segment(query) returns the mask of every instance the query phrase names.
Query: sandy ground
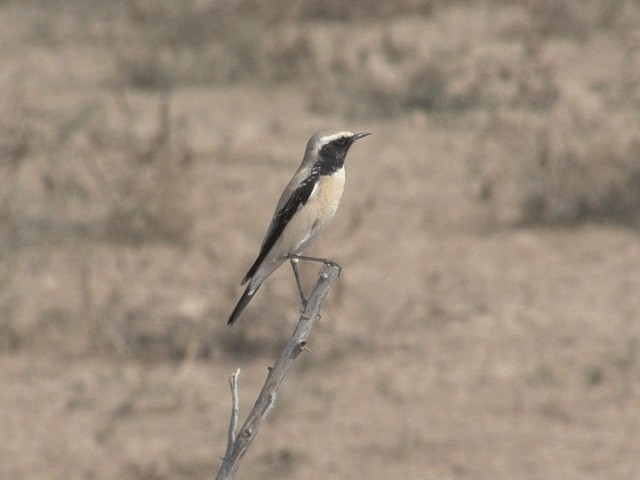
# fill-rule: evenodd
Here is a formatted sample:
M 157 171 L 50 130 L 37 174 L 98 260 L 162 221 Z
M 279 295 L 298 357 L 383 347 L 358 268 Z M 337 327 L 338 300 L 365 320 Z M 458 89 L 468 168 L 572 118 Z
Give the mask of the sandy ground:
M 241 291 L 239 282 L 255 255 L 281 190 L 297 166 L 310 133 L 329 125 L 373 133 L 349 153 L 346 194 L 334 223 L 307 253 L 339 258 L 344 268 L 309 342 L 314 355 L 302 356 L 288 377 L 276 405 L 241 467 L 238 478 L 583 479 L 640 479 L 640 236 L 636 227 L 613 222 L 519 226 L 510 221 L 514 207 L 504 196 L 480 202 L 470 164 L 505 161 L 499 171 L 509 173 L 511 158 L 529 155 L 519 143 L 502 146 L 496 155 L 479 139 L 491 134 L 496 111 L 486 107 L 455 113 L 412 110 L 396 115 L 353 116 L 310 108 L 308 84 L 244 82 L 233 85 L 179 85 L 168 100 L 170 122 L 163 125 L 161 92 L 112 86 L 115 58 L 99 37 L 102 23 L 87 23 L 87 37 L 64 37 L 45 20 L 60 17 L 38 5 L 8 2 L 0 7 L 2 80 L 5 90 L 2 152 L 15 152 L 15 128 L 28 134 L 28 150 L 18 165 L 2 164 L 2 283 L 0 291 L 0 479 L 200 479 L 213 477 L 225 448 L 230 402 L 227 377 L 240 366 L 241 415 L 249 411 L 271 363 L 297 320 L 296 287 L 288 267 L 275 272 L 231 330 L 223 324 Z M 557 80 L 574 92 L 620 65 L 619 44 L 606 34 L 555 39 L 548 57 L 559 65 Z M 311 288 L 316 269 L 305 264 L 305 280 Z M 144 215 L 116 202 L 126 196 Z M 429 18 L 445 31 L 449 16 Z M 127 188 L 127 178 L 142 179 Z

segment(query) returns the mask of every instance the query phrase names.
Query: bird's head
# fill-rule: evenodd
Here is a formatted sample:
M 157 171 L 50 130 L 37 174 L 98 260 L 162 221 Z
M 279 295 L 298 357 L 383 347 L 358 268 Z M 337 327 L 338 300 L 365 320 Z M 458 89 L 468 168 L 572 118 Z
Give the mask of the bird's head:
M 348 130 L 330 129 L 325 129 L 317 132 L 311 137 L 308 143 L 305 157 L 313 161 L 321 170 L 329 173 L 342 167 L 344 163 L 347 153 L 352 144 L 357 140 L 370 135 L 369 133 L 354 133 Z

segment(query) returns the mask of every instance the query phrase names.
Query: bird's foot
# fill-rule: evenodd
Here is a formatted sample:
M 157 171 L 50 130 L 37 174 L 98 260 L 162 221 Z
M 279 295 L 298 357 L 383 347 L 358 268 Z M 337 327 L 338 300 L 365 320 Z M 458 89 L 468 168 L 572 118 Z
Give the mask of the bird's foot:
M 301 260 L 312 261 L 322 263 L 326 265 L 330 265 L 342 270 L 341 266 L 336 260 L 319 257 L 314 257 L 295 254 L 289 253 L 286 257 L 292 260 Z

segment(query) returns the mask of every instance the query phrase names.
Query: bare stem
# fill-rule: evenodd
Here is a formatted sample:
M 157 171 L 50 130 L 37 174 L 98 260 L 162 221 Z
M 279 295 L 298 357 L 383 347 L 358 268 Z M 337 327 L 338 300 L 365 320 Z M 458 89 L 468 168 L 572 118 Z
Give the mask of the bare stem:
M 228 436 L 227 452 L 226 450 L 225 457 L 229 456 L 232 452 L 235 440 L 239 413 L 239 398 L 237 382 L 240 371 L 239 367 L 229 379 L 232 397 L 232 408 Z
M 319 274 L 318 280 L 309 298 L 292 335 L 286 344 L 280 356 L 268 373 L 266 380 L 253 408 L 237 435 L 235 435 L 235 424 L 237 420 L 237 383 L 234 390 L 232 383 L 232 400 L 234 404 L 230 426 L 227 450 L 221 466 L 216 476 L 216 480 L 229 480 L 234 478 L 242 459 L 256 435 L 268 412 L 273 406 L 278 392 L 285 377 L 295 360 L 302 351 L 308 351 L 306 345 L 308 336 L 319 314 L 322 305 L 332 285 L 339 276 L 340 268 L 333 264 L 325 264 Z M 237 370 L 230 382 L 237 381 Z M 236 420 L 232 419 L 235 414 Z

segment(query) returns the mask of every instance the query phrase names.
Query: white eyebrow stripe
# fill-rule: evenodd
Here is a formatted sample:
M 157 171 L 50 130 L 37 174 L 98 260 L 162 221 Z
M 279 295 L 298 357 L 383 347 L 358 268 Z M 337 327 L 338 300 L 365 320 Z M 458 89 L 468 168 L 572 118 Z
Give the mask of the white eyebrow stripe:
M 327 144 L 339 138 L 344 137 L 350 137 L 354 135 L 352 132 L 346 130 L 330 135 L 324 136 L 320 139 L 320 143 L 323 145 Z

